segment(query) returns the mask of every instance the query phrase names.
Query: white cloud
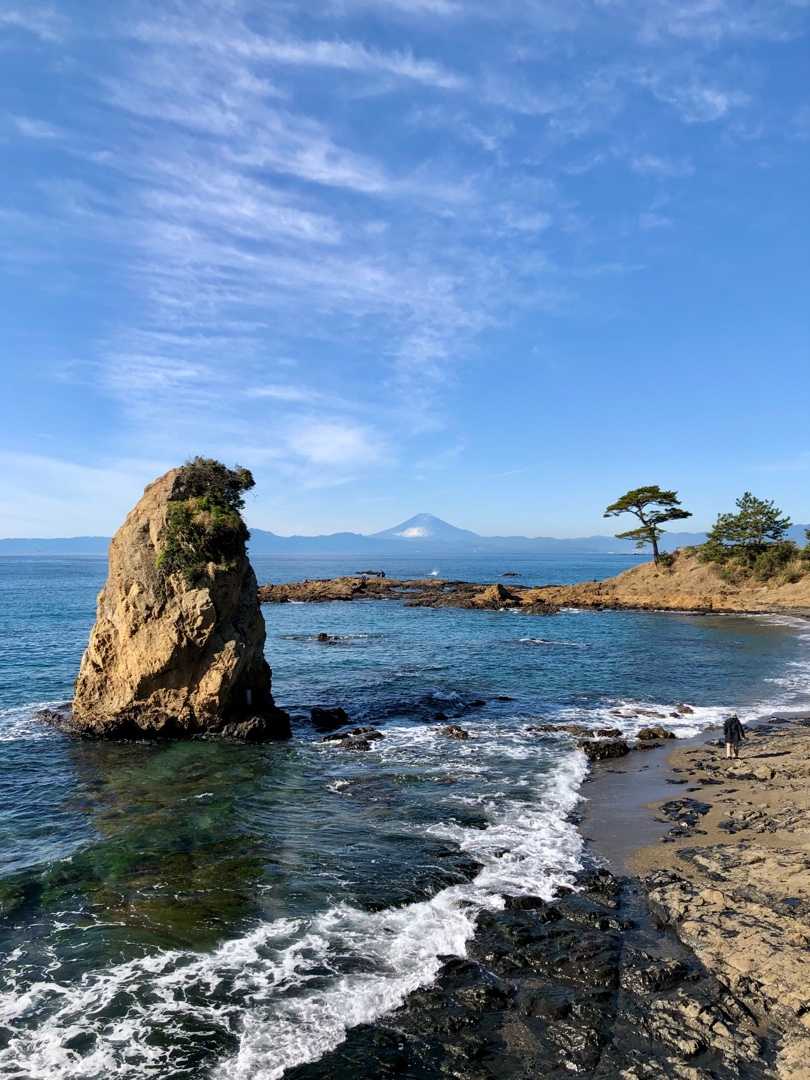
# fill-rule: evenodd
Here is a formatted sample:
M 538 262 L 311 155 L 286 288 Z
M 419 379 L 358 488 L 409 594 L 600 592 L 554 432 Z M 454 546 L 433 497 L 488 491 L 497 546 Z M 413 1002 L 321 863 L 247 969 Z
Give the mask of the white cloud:
M 735 109 L 748 105 L 751 100 L 750 95 L 739 89 L 727 89 L 706 83 L 694 76 L 686 76 L 682 82 L 676 73 L 667 79 L 654 74 L 644 80 L 656 98 L 674 107 L 686 123 L 708 123 L 722 119 Z
M 302 387 L 288 384 L 266 384 L 258 387 L 253 387 L 246 391 L 248 397 L 260 399 L 267 399 L 296 404 L 312 403 L 319 400 L 322 396 L 319 392 Z
M 292 451 L 310 465 L 338 468 L 373 465 L 379 463 L 385 455 L 384 447 L 379 437 L 368 428 L 345 423 L 320 420 L 312 420 L 295 427 L 288 436 L 287 444 Z
M 190 28 L 194 24 L 162 21 L 139 24 L 134 33 L 140 40 L 153 44 L 162 44 L 222 53 L 253 62 L 257 61 L 302 67 L 318 67 L 368 75 L 380 74 L 419 83 L 443 90 L 461 90 L 468 84 L 466 79 L 433 60 L 420 58 L 407 51 L 384 52 L 353 41 L 288 38 L 277 39 L 252 33 L 243 24 L 236 33 L 233 29 L 217 37 Z
M 62 138 L 64 133 L 52 125 L 36 119 L 24 116 L 12 116 L 11 120 L 19 134 L 32 139 L 49 140 Z
M 463 0 L 333 0 L 332 7 L 336 13 L 343 14 L 354 9 L 382 9 L 386 14 L 397 13 L 413 16 L 431 15 L 445 17 L 459 15 L 464 13 Z
M 67 21 L 64 16 L 53 8 L 26 4 L 25 7 L 0 8 L 0 27 L 23 31 L 49 43 L 61 41 L 67 28 Z
M 46 536 L 105 535 L 117 528 L 142 492 L 145 485 L 170 466 L 159 461 L 139 460 L 122 460 L 103 465 L 90 466 L 43 455 L 0 451 L 0 464 L 4 477 L 0 511 L 4 535 L 38 537 Z
M 643 153 L 630 158 L 630 166 L 633 171 L 643 174 L 673 178 L 693 176 L 695 169 L 691 161 L 683 159 L 677 160 L 649 153 Z
M 639 215 L 639 225 L 642 230 L 649 231 L 659 229 L 665 229 L 673 226 L 673 221 L 667 216 L 651 211 L 643 212 Z

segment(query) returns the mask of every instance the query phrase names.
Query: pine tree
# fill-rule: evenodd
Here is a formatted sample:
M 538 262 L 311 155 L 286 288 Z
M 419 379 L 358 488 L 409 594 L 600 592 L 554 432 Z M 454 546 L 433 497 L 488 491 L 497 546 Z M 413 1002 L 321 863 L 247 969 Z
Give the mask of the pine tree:
M 744 550 L 751 554 L 762 551 L 767 544 L 781 542 L 791 525 L 790 518 L 782 513 L 773 502 L 757 498 L 749 492 L 745 492 L 736 502 L 738 514 L 727 513 L 718 515 L 717 521 L 707 536 L 709 543 Z
M 664 490 L 657 486 L 647 486 L 631 490 L 606 508 L 604 517 L 612 517 L 627 513 L 635 515 L 642 524 L 638 527 L 615 535 L 618 539 L 633 539 L 640 550 L 647 544 L 651 545 L 655 563 L 658 564 L 660 557 L 658 542 L 664 531 L 661 526 L 668 521 L 685 519 L 693 515 L 681 507 L 676 491 Z

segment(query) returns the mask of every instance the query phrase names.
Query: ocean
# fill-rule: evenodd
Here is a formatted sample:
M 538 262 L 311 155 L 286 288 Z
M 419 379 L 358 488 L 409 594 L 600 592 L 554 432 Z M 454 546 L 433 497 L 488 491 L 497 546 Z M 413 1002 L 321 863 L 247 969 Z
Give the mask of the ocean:
M 695 616 L 674 613 L 565 610 L 553 617 L 510 612 L 410 609 L 395 601 L 265 606 L 275 699 L 294 714 L 294 739 L 288 743 L 254 747 L 216 743 L 108 744 L 71 739 L 36 722 L 36 708 L 68 699 L 107 567 L 100 558 L 0 557 L 0 1076 L 20 1079 L 272 1080 L 336 1047 L 352 1025 L 375 1020 L 434 977 L 442 956 L 463 954 L 481 911 L 501 907 L 505 894 L 550 896 L 580 869 L 584 844 L 570 817 L 582 797 L 587 765 L 567 735 L 531 733 L 534 723 L 572 721 L 633 731 L 650 722 L 663 723 L 679 735 L 694 735 L 734 708 L 745 721 L 772 711 L 807 708 L 810 666 L 810 624 L 793 617 Z M 486 582 L 516 570 L 521 583 L 554 583 L 607 577 L 639 561 L 630 555 L 385 559 L 380 568 L 393 577 L 437 576 Z M 358 724 L 374 724 L 385 735 L 368 753 L 352 753 L 321 741 L 306 719 L 312 705 L 341 705 Z M 368 568 L 354 559 L 254 559 L 259 582 L 333 576 Z M 450 720 L 471 733 L 468 741 L 449 740 L 440 730 Z M 691 714 L 671 715 L 678 703 L 688 703 Z

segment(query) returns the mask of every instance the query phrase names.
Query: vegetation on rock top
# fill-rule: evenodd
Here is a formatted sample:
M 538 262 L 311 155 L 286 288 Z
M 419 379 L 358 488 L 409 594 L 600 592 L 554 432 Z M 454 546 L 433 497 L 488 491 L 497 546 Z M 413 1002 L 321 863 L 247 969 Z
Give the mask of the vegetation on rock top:
M 168 506 L 165 530 L 162 539 L 162 547 L 157 559 L 157 565 L 163 576 L 181 572 L 189 584 L 198 584 L 207 574 L 210 563 L 222 569 L 232 568 L 244 553 L 249 534 L 241 515 L 244 504 L 244 492 L 253 487 L 255 482 L 250 470 L 237 466 L 231 469 L 216 460 L 197 457 L 187 462 L 179 471 Z

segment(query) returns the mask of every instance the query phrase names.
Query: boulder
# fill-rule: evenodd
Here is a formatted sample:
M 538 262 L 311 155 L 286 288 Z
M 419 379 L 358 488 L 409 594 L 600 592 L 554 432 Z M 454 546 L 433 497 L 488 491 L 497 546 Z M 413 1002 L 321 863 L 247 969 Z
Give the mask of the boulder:
M 589 761 L 598 761 L 621 757 L 629 753 L 628 743 L 623 739 L 581 739 L 577 745 L 585 753 Z
M 447 737 L 460 740 L 466 740 L 470 738 L 469 732 L 459 726 L 460 725 L 451 724 L 441 730 L 441 733 Z
M 344 709 L 340 707 L 335 707 L 329 708 L 316 706 L 311 709 L 311 721 L 313 725 L 318 731 L 329 732 L 346 725 L 350 722 L 350 718 Z
M 356 727 L 346 732 L 338 732 L 323 736 L 321 741 L 337 743 L 359 738 L 369 742 L 381 740 L 385 737 L 381 732 L 373 728 L 367 727 Z
M 637 733 L 636 738 L 643 741 L 652 740 L 669 740 L 677 738 L 671 731 L 659 725 L 655 726 L 642 728 Z
M 290 736 L 289 716 L 275 706 L 271 693 L 271 672 L 264 655 L 266 631 L 257 598 L 257 582 L 244 547 L 248 534 L 241 517 L 241 492 L 254 484 L 248 470 L 230 470 L 216 462 L 199 459 L 172 470 L 149 485 L 110 543 L 108 578 L 98 599 L 97 616 L 79 672 L 68 730 L 97 737 L 185 737 L 219 735 L 251 741 Z
M 563 724 L 545 723 L 527 726 L 526 731 L 533 734 L 560 733 L 564 733 L 575 736 L 586 736 L 591 734 L 591 729 L 584 724 L 572 723 Z

